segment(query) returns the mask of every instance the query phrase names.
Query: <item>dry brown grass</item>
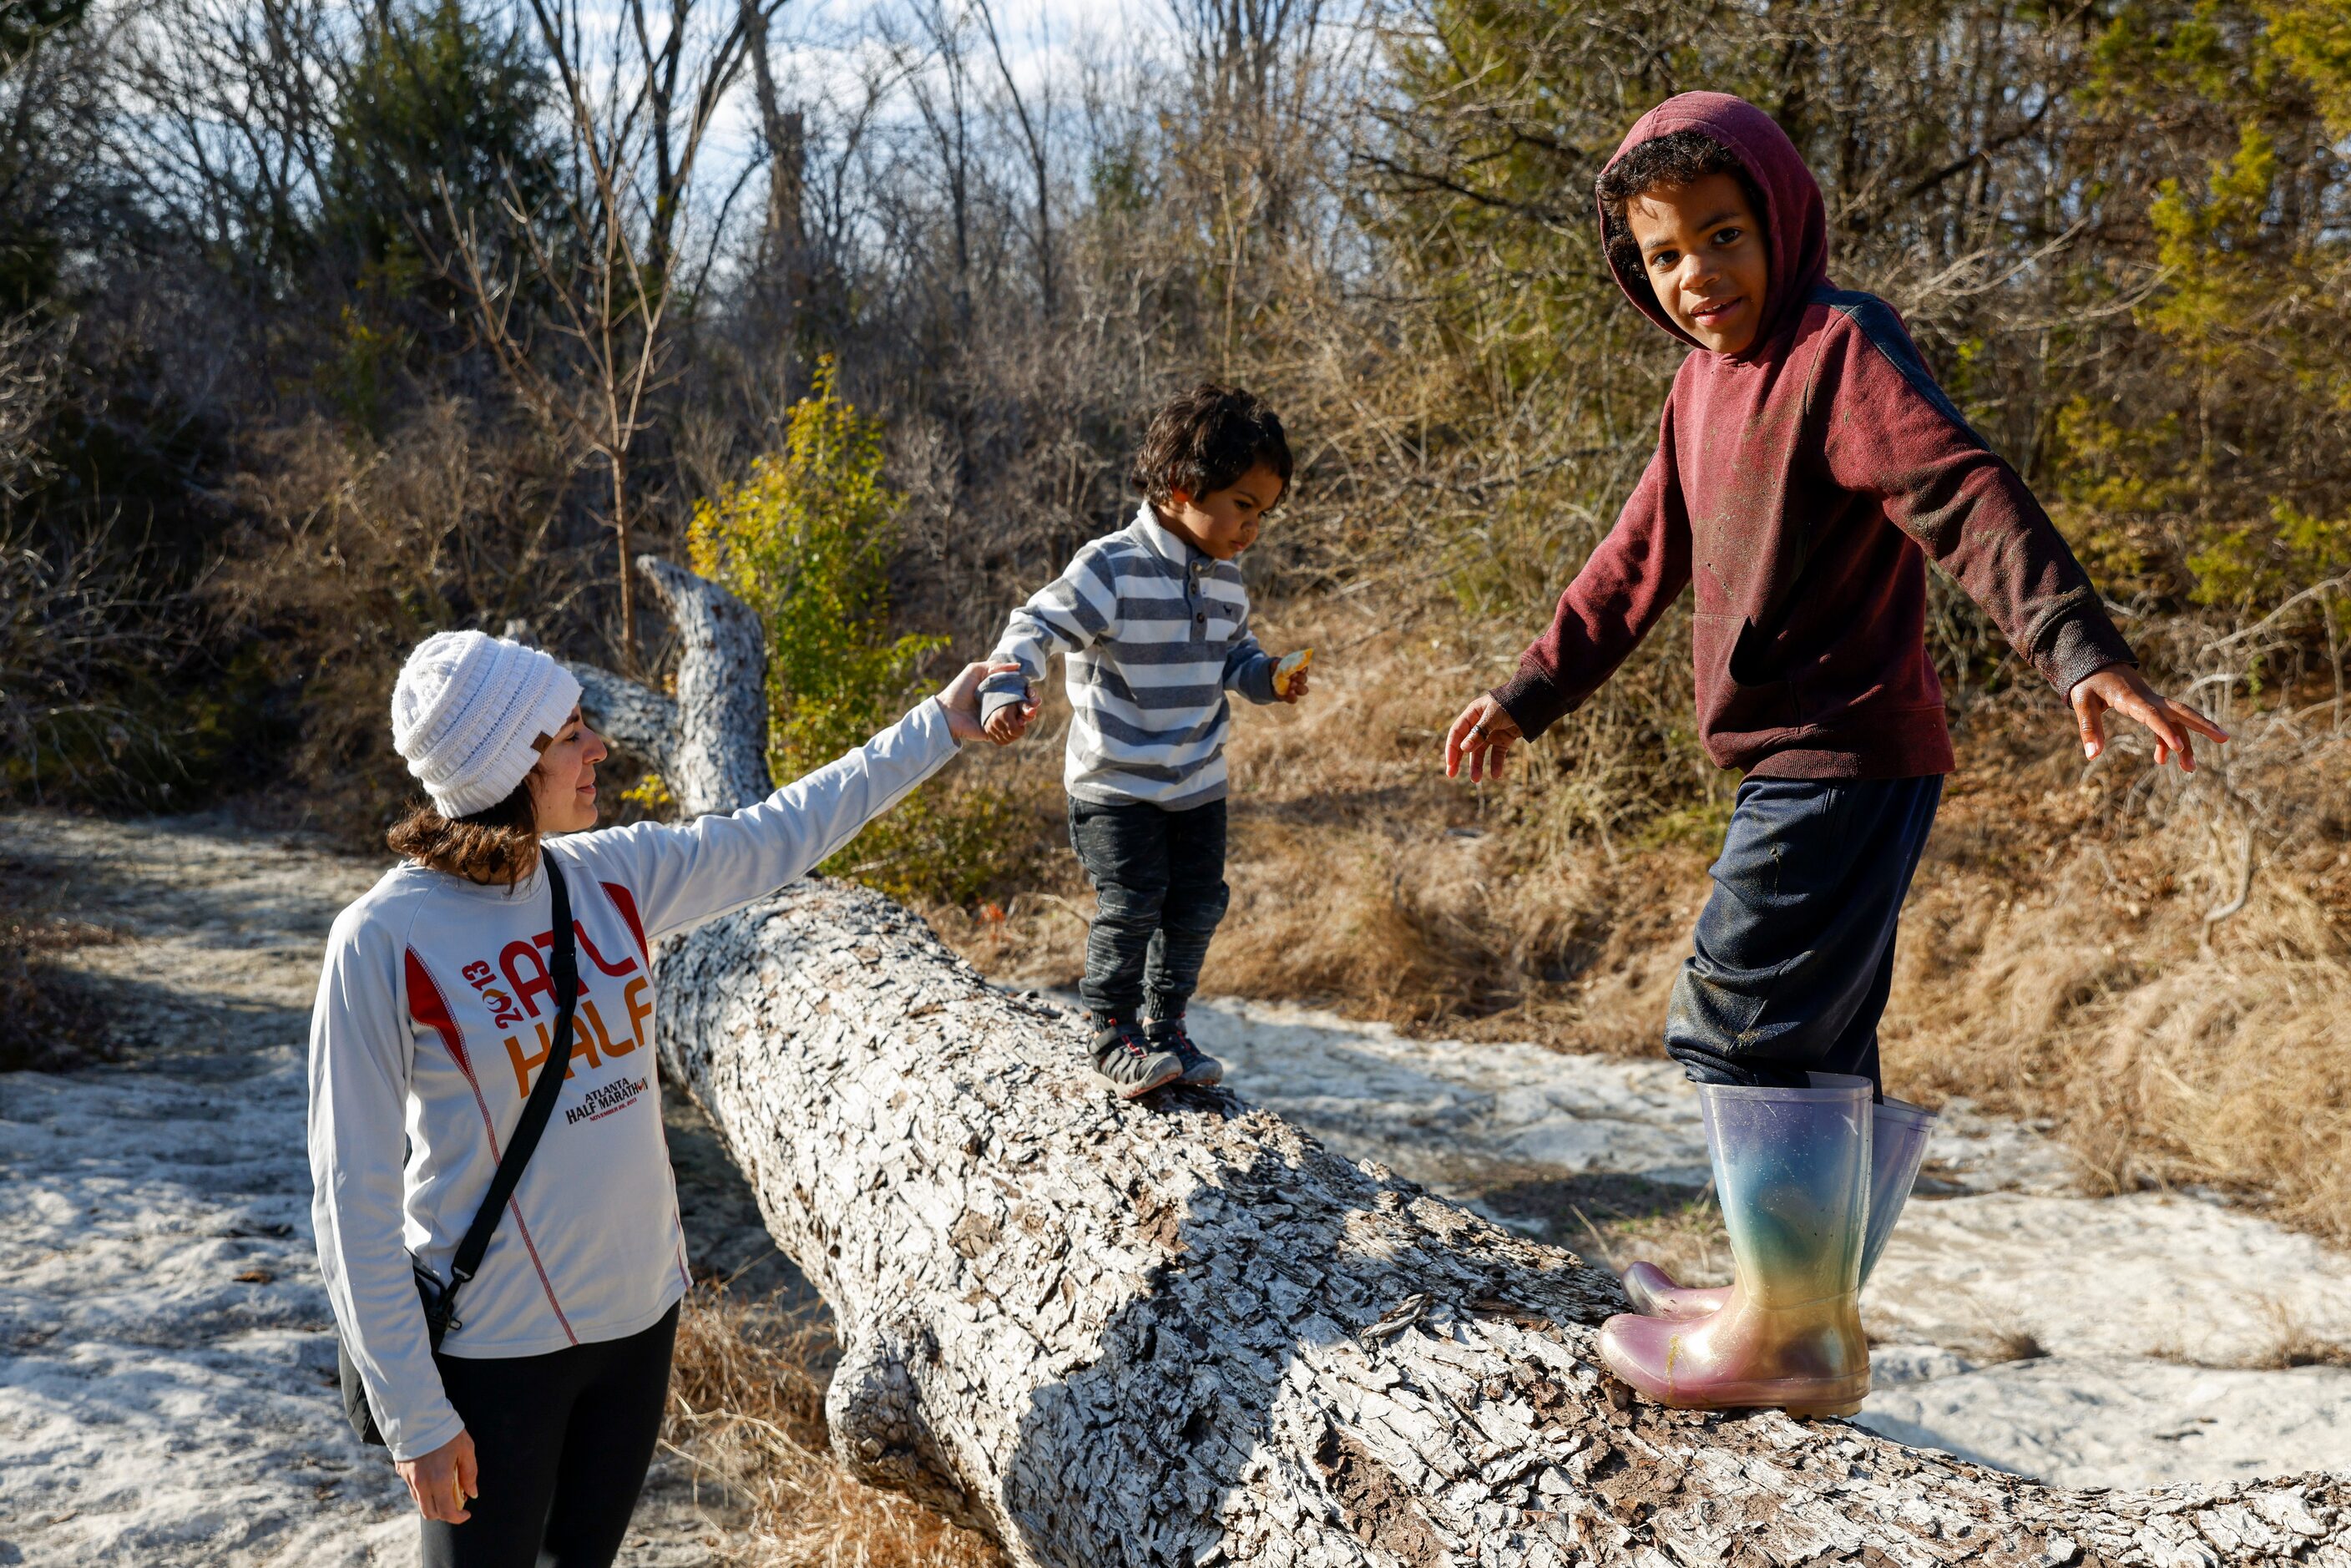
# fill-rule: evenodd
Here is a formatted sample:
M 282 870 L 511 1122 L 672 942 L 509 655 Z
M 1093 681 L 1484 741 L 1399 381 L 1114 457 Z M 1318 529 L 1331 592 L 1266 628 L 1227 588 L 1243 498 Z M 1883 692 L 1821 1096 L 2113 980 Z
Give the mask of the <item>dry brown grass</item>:
M 991 1543 L 904 1498 L 867 1487 L 850 1477 L 831 1456 L 822 1415 L 831 1337 L 827 1328 L 706 1286 L 688 1296 L 680 1320 L 664 1442 L 695 1467 L 697 1487 L 720 1488 L 743 1512 L 744 1521 L 722 1532 L 726 1561 L 750 1568 L 998 1568 L 1003 1560 Z
M 2085 770 L 2062 709 L 2037 690 L 1976 705 L 1958 733 L 1961 762 L 1913 892 L 1884 1040 L 1888 1079 L 1901 1092 L 2056 1120 L 2095 1187 L 2207 1185 L 2335 1240 L 2351 1239 L 2351 733 L 2335 733 L 2324 708 L 2292 718 L 2241 717 L 2226 763 L 2185 784 L 2120 750 Z M 1546 739 L 1516 782 L 1479 791 L 1437 776 L 1441 731 L 1463 699 L 1503 674 L 1499 661 L 1445 643 L 1443 612 L 1420 622 L 1328 603 L 1271 608 L 1259 620 L 1268 646 L 1317 645 L 1316 692 L 1301 708 L 1240 711 L 1232 741 L 1232 909 L 1210 955 L 1203 988 L 1232 994 L 1321 999 L 1352 1014 L 1476 1038 L 1513 1037 L 1620 1054 L 1654 1054 L 1668 983 L 1687 946 L 1727 800 L 1661 817 L 1638 838 L 1566 829 L 1593 820 L 1565 745 Z M 982 967 L 1001 977 L 1071 985 L 1081 971 L 1090 892 L 1065 850 L 997 917 L 939 910 L 940 928 Z M 1061 750 L 1054 724 L 1006 764 L 1037 770 L 1047 792 Z
M 1475 1194 L 1481 1202 L 1517 1223 L 1541 1222 L 1542 1239 L 1571 1249 L 1617 1275 L 1636 1260 L 1651 1261 L 1685 1285 L 1708 1286 L 1729 1283 L 1732 1260 L 1711 1185 L 1699 1191 L 1615 1173 L 1590 1173 L 1563 1178 L 1550 1177 L 1497 1185 Z
M 2061 750 L 2044 761 L 1988 765 L 1956 789 L 1907 915 L 1900 974 L 1885 1035 L 1890 1073 L 1931 1095 L 1966 1093 L 1992 1107 L 2057 1117 L 2095 1184 L 2111 1191 L 2176 1183 L 2216 1186 L 2337 1241 L 2351 1238 L 2351 957 L 2342 934 L 2351 902 L 2340 781 L 2351 761 L 2351 735 L 2298 736 L 2278 722 L 2245 722 L 2227 766 L 2185 786 L 2121 768 L 2088 775 Z M 2242 857 L 2249 842 L 2257 861 L 2248 882 Z

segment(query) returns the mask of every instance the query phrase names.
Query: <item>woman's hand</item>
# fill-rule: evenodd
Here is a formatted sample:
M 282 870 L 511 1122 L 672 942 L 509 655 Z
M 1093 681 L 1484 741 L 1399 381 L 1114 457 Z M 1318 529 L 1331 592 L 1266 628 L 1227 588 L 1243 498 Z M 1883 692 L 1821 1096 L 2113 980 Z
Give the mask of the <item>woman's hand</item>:
M 1016 663 L 996 663 L 979 662 L 966 666 L 938 696 L 953 737 L 959 745 L 984 737 L 996 739 L 981 724 L 979 717 L 979 687 L 984 681 L 995 674 L 1017 671 L 1021 667 Z
M 1510 750 L 1523 736 L 1517 723 L 1489 694 L 1474 700 L 1453 723 L 1446 739 L 1445 766 L 1447 778 L 1458 777 L 1462 758 L 1468 758 L 1471 782 L 1479 782 L 1489 777 L 1499 780 Z
M 2204 714 L 2156 693 L 2134 667 L 2115 664 L 2078 681 L 2067 695 L 2075 715 L 2085 758 L 2095 759 L 2105 749 L 2105 716 L 2110 709 L 2133 719 L 2150 731 L 2156 741 L 2154 756 L 2157 766 L 2175 760 L 2185 773 L 2194 771 L 2193 733 L 2223 744 L 2231 737 Z
M 456 1437 L 414 1459 L 395 1461 L 395 1468 L 424 1518 L 452 1524 L 465 1523 L 471 1515 L 465 1506 L 468 1499 L 479 1496 L 475 1452 L 470 1434 L 462 1430 Z

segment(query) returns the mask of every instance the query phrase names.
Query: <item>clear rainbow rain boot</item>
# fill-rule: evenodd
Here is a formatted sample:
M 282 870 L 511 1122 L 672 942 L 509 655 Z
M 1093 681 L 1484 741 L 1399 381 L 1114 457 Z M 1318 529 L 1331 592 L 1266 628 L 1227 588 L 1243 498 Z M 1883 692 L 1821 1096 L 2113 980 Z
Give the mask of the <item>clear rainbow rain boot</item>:
M 1865 1287 L 1906 1205 L 1922 1162 L 1937 1113 L 1890 1096 L 1875 1106 L 1867 1232 L 1862 1256 L 1861 1279 Z M 1729 1297 L 1729 1287 L 1681 1287 L 1659 1267 L 1642 1260 L 1628 1267 L 1622 1280 L 1636 1313 L 1679 1319 L 1701 1317 L 1717 1310 Z
M 1706 1409 L 1778 1407 L 1798 1416 L 1843 1416 L 1857 1412 L 1869 1389 L 1869 1359 L 1858 1313 L 1858 1288 L 1871 1174 L 1872 1086 L 1867 1079 L 1815 1073 L 1802 1090 L 1698 1084 L 1717 1186 L 1736 1271 L 1729 1298 L 1717 1312 L 1689 1321 L 1625 1313 L 1604 1324 L 1598 1342 L 1604 1364 L 1636 1391 L 1669 1406 Z

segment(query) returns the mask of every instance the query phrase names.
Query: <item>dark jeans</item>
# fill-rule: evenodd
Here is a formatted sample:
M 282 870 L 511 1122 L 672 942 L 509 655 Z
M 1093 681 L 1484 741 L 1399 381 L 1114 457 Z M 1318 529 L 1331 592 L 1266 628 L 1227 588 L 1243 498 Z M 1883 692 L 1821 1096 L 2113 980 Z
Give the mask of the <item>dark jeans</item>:
M 1747 779 L 1740 784 L 1721 855 L 1710 870 L 1716 885 L 1696 925 L 1694 947 L 1673 986 L 1665 1033 L 1668 1052 L 1701 1082 L 1801 1088 L 1808 1071 L 1859 1075 L 1879 1083 L 1877 1026 L 1891 988 L 1897 918 L 1940 799 L 1940 777 L 1881 780 Z
M 1142 1016 L 1146 997 L 1155 1021 L 1183 1017 L 1212 936 L 1228 904 L 1228 891 L 1223 879 L 1228 814 L 1223 800 L 1173 812 L 1147 803 L 1107 805 L 1071 800 L 1069 813 L 1072 844 L 1097 892 L 1097 911 L 1090 933 L 1081 997 L 1096 1018 L 1133 1020 Z
M 623 1339 L 582 1344 L 535 1356 L 473 1360 L 435 1354 L 447 1394 L 474 1441 L 481 1495 L 467 1505 L 470 1519 L 460 1526 L 428 1521 L 423 1522 L 422 1568 L 608 1568 L 619 1552 L 650 1462 L 665 1402 L 678 1310 L 674 1304 L 657 1324 Z

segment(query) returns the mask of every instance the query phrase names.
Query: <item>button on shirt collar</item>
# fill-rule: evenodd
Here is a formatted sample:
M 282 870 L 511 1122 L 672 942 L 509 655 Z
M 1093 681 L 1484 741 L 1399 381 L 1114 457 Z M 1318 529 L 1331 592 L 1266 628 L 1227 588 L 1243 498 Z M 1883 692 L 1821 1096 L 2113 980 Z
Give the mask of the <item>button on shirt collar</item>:
M 1134 528 L 1156 554 L 1185 570 L 1186 601 L 1191 613 L 1191 636 L 1194 641 L 1206 638 L 1209 604 L 1205 584 L 1212 578 L 1219 563 L 1163 522 L 1147 500 L 1140 508 Z

